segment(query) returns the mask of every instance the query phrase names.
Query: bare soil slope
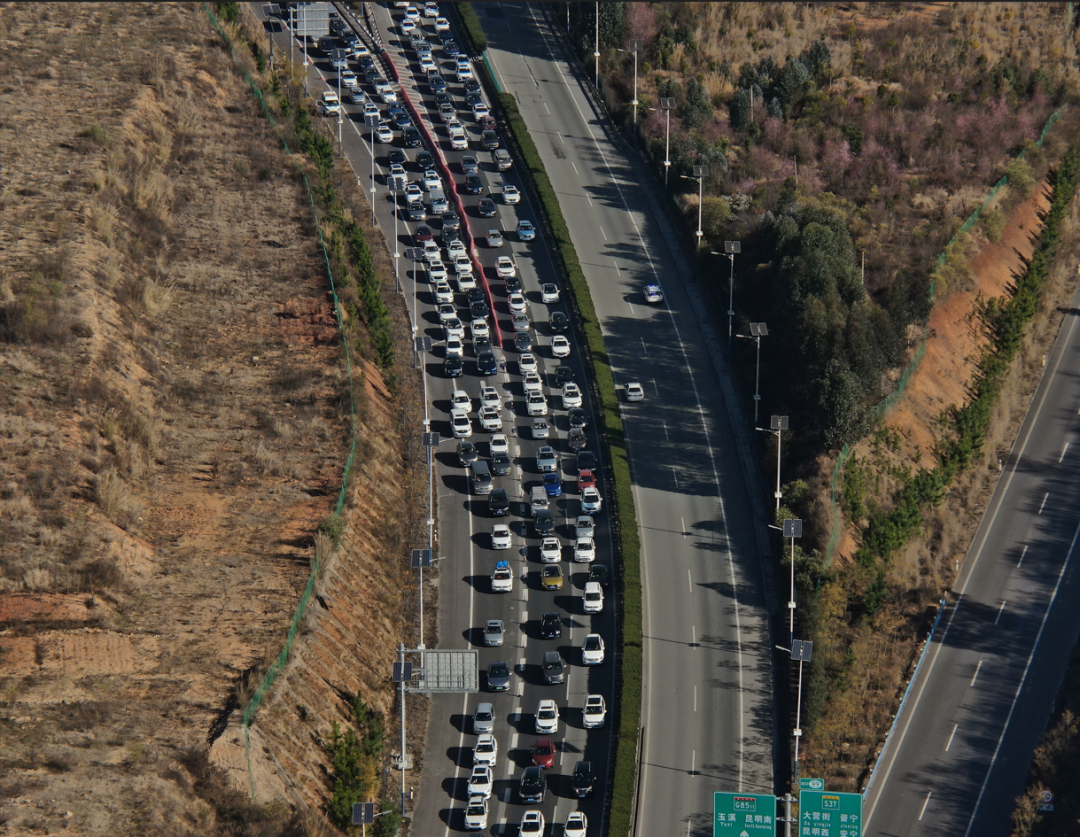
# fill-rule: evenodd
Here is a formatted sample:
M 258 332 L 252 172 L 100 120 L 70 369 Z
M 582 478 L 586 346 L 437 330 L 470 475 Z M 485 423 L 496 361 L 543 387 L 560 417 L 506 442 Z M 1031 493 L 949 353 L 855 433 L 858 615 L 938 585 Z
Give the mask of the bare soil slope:
M 349 441 L 348 394 L 339 339 L 306 193 L 198 5 L 8 4 L 0 8 L 0 46 L 5 57 L 0 92 L 0 702 L 0 834 L 217 834 L 217 812 L 199 797 L 193 758 L 226 729 L 240 698 L 251 691 L 244 677 L 276 654 L 308 576 L 316 526 L 334 507 Z M 398 556 L 404 485 L 399 431 L 381 392 L 380 374 L 354 356 L 354 368 L 374 385 L 360 388 L 360 463 L 369 473 L 355 488 L 390 487 L 359 526 L 346 525 L 345 550 L 327 567 L 327 590 L 344 581 L 341 597 L 326 596 L 334 619 L 296 659 L 316 670 L 305 685 L 323 696 L 293 697 L 292 707 L 312 706 L 310 734 L 294 758 L 264 748 L 276 798 L 297 802 L 323 798 L 329 783 L 309 751 L 346 707 L 342 695 L 381 688 L 399 625 L 405 579 L 370 556 Z M 284 740 L 267 715 L 258 735 Z M 386 701 L 377 694 L 365 698 L 380 709 Z

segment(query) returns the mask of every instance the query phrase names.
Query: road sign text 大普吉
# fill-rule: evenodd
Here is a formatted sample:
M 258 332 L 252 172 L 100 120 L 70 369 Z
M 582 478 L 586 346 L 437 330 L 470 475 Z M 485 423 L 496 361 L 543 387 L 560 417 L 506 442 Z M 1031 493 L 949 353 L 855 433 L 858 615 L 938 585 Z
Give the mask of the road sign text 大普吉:
M 862 794 L 799 790 L 799 837 L 862 837 Z
M 739 794 L 714 792 L 714 837 L 742 837 L 746 835 L 754 837 L 771 836 L 775 835 L 776 813 L 776 799 L 774 795 L 758 794 Z

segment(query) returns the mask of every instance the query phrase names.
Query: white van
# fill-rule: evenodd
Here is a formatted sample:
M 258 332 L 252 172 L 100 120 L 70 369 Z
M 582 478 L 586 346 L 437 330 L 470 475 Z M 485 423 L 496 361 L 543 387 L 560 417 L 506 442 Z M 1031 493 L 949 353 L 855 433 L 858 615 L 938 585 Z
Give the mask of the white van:
M 536 486 L 531 489 L 529 510 L 531 515 L 535 516 L 538 510 L 549 510 L 549 500 L 546 489 L 541 485 Z

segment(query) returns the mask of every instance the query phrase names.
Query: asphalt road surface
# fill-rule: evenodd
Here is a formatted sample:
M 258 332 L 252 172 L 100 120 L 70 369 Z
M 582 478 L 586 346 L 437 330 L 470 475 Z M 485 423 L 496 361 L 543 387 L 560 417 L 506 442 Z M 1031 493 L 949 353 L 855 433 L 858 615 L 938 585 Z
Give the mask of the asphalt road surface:
M 867 834 L 894 837 L 949 835 L 953 837 L 1009 835 L 1016 797 L 1023 792 L 1032 753 L 1044 728 L 1080 628 L 1080 578 L 1077 573 L 1080 526 L 1080 484 L 1075 477 L 1080 466 L 1080 332 L 1073 307 L 1048 358 L 1045 376 L 958 579 L 956 591 L 942 618 L 864 798 Z

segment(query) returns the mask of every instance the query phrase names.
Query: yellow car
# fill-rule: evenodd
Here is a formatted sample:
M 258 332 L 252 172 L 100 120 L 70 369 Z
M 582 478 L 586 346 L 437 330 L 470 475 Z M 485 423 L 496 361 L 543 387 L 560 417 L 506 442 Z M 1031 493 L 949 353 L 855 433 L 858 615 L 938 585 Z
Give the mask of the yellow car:
M 560 565 L 556 564 L 550 564 L 543 567 L 541 575 L 542 584 L 545 589 L 556 590 L 562 588 L 564 579 L 562 570 Z

